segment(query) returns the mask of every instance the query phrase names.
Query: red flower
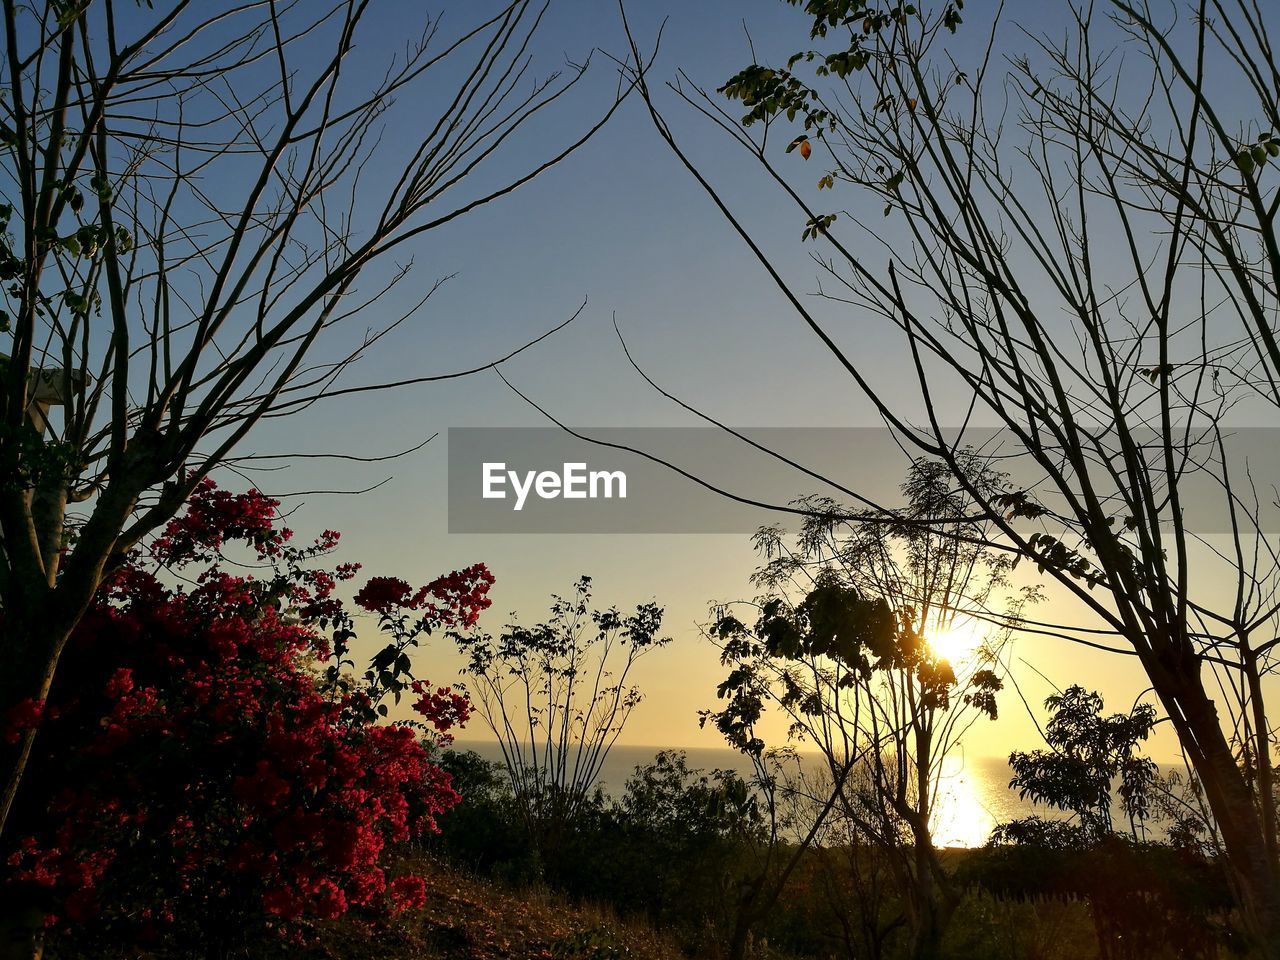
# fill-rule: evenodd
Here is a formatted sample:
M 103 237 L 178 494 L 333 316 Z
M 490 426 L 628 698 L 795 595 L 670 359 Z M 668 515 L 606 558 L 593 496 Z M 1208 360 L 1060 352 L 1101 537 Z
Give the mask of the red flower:
M 348 905 L 344 893 L 332 880 L 324 879 L 316 883 L 316 888 L 312 891 L 311 898 L 312 907 L 318 917 L 324 919 L 334 919 L 345 913 Z
M 468 628 L 476 623 L 481 612 L 489 607 L 492 602 L 486 595 L 496 579 L 484 564 L 476 564 L 463 570 L 438 578 L 420 589 L 413 598 L 411 605 L 416 608 L 426 608 L 429 615 Z
M 289 546 L 287 531 L 277 529 L 274 502 L 258 493 L 235 496 L 202 482 L 183 516 L 167 527 L 149 555 L 168 565 L 208 563 L 191 586 L 171 588 L 141 552 L 109 576 L 69 641 L 73 649 L 49 704 L 24 700 L 3 715 L 3 736 L 13 742 L 38 723 L 42 727 L 31 762 L 32 783 L 58 784 L 56 792 L 15 811 L 11 838 L 0 851 L 0 896 L 19 895 L 43 903 L 50 926 L 74 923 L 86 936 L 170 938 L 174 955 L 197 954 L 202 947 L 180 941 L 194 915 L 233 907 L 244 923 L 290 935 L 304 917 L 338 917 L 354 906 L 399 912 L 425 900 L 423 879 L 403 876 L 389 886 L 382 869 L 390 846 L 437 829 L 437 819 L 461 799 L 413 727 L 378 722 L 375 708 L 386 692 L 373 682 L 348 687 L 315 666 L 317 652 L 348 656 L 356 625 L 337 595 L 336 584 L 355 575 L 355 564 L 317 570 L 310 562 L 338 542 L 330 530 L 309 547 Z M 435 580 L 414 594 L 404 580 L 374 577 L 356 598 L 367 610 L 423 610 L 421 618 L 392 621 L 395 640 L 407 652 L 423 630 L 471 624 L 487 604 L 492 575 L 477 565 Z M 471 705 L 453 690 L 416 684 L 417 711 L 442 732 L 466 720 Z M 261 580 L 219 566 L 222 548 L 236 541 L 247 543 L 271 562 Z
M 122 667 L 116 670 L 112 675 L 106 686 L 105 692 L 107 696 L 113 699 L 117 699 L 132 691 L 134 687 L 133 674 L 131 669 Z
M 393 879 L 388 887 L 388 898 L 391 904 L 391 913 L 399 914 L 407 910 L 420 908 L 426 903 L 426 886 L 425 881 L 422 877 L 414 875 L 406 875 Z
M 238 777 L 233 781 L 232 792 L 237 798 L 249 806 L 261 809 L 275 807 L 290 791 L 289 784 L 272 770 L 269 761 L 259 760 L 254 775 Z
M 384 614 L 395 608 L 409 605 L 411 589 L 408 583 L 402 579 L 391 577 L 374 577 L 353 597 L 357 604 L 367 610 Z
M 280 917 L 286 920 L 296 919 L 302 915 L 305 905 L 301 897 L 294 891 L 286 887 L 279 887 L 268 891 L 264 894 L 262 900 L 264 909 L 269 913 Z
M 413 692 L 419 694 L 419 698 L 413 705 L 413 709 L 431 723 L 438 732 L 445 733 L 455 725 L 461 726 L 470 718 L 471 702 L 464 696 L 447 687 L 440 687 L 433 691 L 423 681 L 414 681 L 412 685 Z
M 5 717 L 3 726 L 4 738 L 7 743 L 14 744 L 18 742 L 28 730 L 33 729 L 38 725 L 44 712 L 45 702 L 31 698 L 25 698 L 10 708 Z
M 277 556 L 293 533 L 286 528 L 275 528 L 274 523 L 279 502 L 254 490 L 238 495 L 219 489 L 214 481 L 206 477 L 200 480 L 188 501 L 186 512 L 167 523 L 163 534 L 151 545 L 152 554 L 166 564 L 181 565 L 196 561 L 215 561 L 224 543 L 229 540 L 244 540 L 256 548 L 260 557 Z

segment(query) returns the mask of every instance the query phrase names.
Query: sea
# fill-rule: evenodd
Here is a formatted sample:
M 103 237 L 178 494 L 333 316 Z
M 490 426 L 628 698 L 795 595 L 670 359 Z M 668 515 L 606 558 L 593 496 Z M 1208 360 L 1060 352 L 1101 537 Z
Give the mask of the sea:
M 983 845 L 998 824 L 1036 814 L 1049 819 L 1062 815 L 1021 798 L 1009 785 L 1011 774 L 1006 757 L 952 757 L 944 766 L 933 827 L 935 842 L 942 847 L 974 847 Z M 747 777 L 752 771 L 749 761 L 738 752 L 725 748 L 666 748 L 655 746 L 617 745 L 608 754 L 596 782 L 609 794 L 619 796 L 638 765 L 649 764 L 661 749 L 678 749 L 686 753 L 689 769 L 731 770 Z M 502 756 L 498 745 L 490 741 L 458 741 L 453 748 L 460 750 L 472 750 L 489 760 L 501 762 Z M 822 764 L 817 755 L 813 755 L 815 765 Z

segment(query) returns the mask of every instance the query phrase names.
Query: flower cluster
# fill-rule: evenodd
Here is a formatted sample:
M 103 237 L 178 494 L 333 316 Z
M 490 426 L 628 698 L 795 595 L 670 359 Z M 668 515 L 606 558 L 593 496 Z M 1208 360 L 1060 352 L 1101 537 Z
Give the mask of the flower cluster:
M 229 541 L 244 541 L 256 548 L 261 557 L 278 556 L 285 542 L 292 538 L 292 530 L 275 525 L 279 502 L 253 489 L 241 495 L 218 488 L 214 481 L 206 477 L 197 484 L 184 512 L 169 521 L 161 535 L 152 543 L 151 551 L 161 562 L 176 566 L 197 562 L 214 562 L 224 544 Z
M 397 607 L 410 606 L 412 589 L 407 582 L 395 577 L 371 577 L 364 587 L 355 595 L 354 600 L 356 604 L 372 612 L 387 614 Z
M 3 738 L 6 743 L 16 744 L 27 731 L 37 726 L 44 712 L 44 701 L 28 698 L 24 698 L 9 709 L 5 715 L 3 725 Z
M 470 717 L 471 703 L 467 698 L 446 687 L 438 687 L 433 691 L 430 686 L 421 681 L 414 681 L 411 685 L 411 689 L 418 697 L 412 708 L 423 717 L 441 734 L 445 734 L 455 726 L 462 727 Z
M 415 591 L 406 581 L 393 577 L 373 577 L 354 598 L 356 604 L 369 611 L 388 617 L 396 611 L 422 611 L 425 618 L 446 624 L 468 628 L 475 625 L 480 615 L 492 602 L 487 595 L 495 579 L 482 563 L 440 577 Z
M 303 569 L 299 560 L 337 542 L 328 532 L 310 549 L 285 548 L 275 533 L 272 502 L 256 494 L 228 496 L 206 480 L 186 514 L 167 527 L 155 552 L 169 566 L 209 557 L 231 539 L 246 540 L 286 567 L 268 580 L 233 575 L 214 565 L 184 589 L 169 588 L 137 558 L 111 576 L 73 636 L 50 704 L 21 704 L 3 720 L 6 738 L 39 723 L 42 729 L 13 825 L 20 840 L 3 854 L 8 892 L 43 903 L 51 924 L 66 922 L 135 941 L 142 927 L 208 950 L 230 931 L 291 930 L 302 917 L 333 918 L 355 908 L 389 915 L 422 904 L 422 878 L 386 876 L 387 847 L 436 828 L 436 819 L 460 800 L 445 772 L 433 763 L 415 725 L 377 723 L 370 708 L 385 694 L 375 685 L 325 684 L 310 666 L 331 654 L 320 623 L 351 624 L 333 590 L 356 573 L 353 565 L 330 571 Z M 417 591 L 388 591 L 385 577 L 369 582 L 361 596 L 389 598 L 449 626 L 474 622 L 493 577 L 480 566 Z M 453 691 L 413 681 L 420 727 L 441 737 L 468 718 L 469 703 Z

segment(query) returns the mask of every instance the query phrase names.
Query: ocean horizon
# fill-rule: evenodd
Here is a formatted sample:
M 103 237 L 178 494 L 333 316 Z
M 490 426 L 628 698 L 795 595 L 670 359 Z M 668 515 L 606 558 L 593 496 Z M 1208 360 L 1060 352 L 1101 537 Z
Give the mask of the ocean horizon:
M 1006 758 L 997 756 L 968 757 L 958 756 L 950 759 L 940 787 L 934 825 L 935 842 L 942 847 L 980 847 L 998 824 L 1034 815 L 1048 819 L 1063 818 L 1063 813 L 1022 798 L 1009 785 L 1011 772 Z M 638 765 L 649 764 L 662 749 L 684 752 L 691 770 L 729 770 L 748 776 L 752 771 L 749 760 L 738 752 L 726 747 L 665 747 L 657 745 L 618 745 L 611 750 L 603 763 L 597 782 L 610 796 L 619 796 Z M 497 741 L 457 740 L 451 749 L 458 751 L 473 751 L 490 761 L 501 762 L 502 754 Z M 812 751 L 800 751 L 802 757 L 811 756 L 820 764 L 820 755 Z

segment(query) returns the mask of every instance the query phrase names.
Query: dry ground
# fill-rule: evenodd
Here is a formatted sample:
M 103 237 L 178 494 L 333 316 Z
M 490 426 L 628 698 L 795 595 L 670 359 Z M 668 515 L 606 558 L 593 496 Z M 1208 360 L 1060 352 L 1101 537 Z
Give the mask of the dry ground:
M 346 924 L 336 925 L 322 934 L 325 951 L 333 960 L 560 960 L 680 960 L 679 950 L 649 926 L 621 919 L 599 907 L 572 904 L 552 894 L 508 888 L 489 880 L 477 878 L 432 860 L 411 866 L 428 880 L 428 905 L 383 931 L 369 931 Z

